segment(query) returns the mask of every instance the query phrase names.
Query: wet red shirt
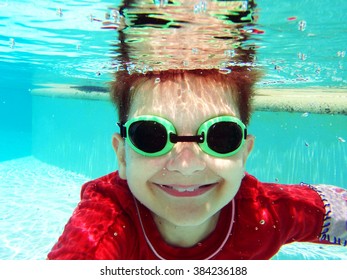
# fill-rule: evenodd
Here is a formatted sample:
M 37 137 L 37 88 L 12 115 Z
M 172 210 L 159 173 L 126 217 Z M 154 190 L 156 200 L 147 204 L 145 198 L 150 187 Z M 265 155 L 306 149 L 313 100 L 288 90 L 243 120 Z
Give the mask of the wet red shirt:
M 308 186 L 300 185 L 284 185 L 260 182 L 251 175 L 247 175 L 243 180 L 239 191 L 234 199 L 234 208 L 231 202 L 222 209 L 216 228 L 205 240 L 190 248 L 182 248 L 169 245 L 162 239 L 149 210 L 134 199 L 128 187 L 127 182 L 119 178 L 118 173 L 115 172 L 85 184 L 82 188 L 80 202 L 66 226 L 63 233 L 48 255 L 49 259 L 152 259 L 162 258 L 167 259 L 268 259 L 275 255 L 283 244 L 299 241 L 319 242 L 325 214 L 324 204 L 317 192 Z

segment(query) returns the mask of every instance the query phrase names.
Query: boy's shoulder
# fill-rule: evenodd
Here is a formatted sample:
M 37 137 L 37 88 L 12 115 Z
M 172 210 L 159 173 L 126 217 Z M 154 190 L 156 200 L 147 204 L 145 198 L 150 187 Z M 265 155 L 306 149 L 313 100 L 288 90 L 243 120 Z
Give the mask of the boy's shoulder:
M 109 187 L 113 186 L 118 187 L 127 186 L 127 181 L 120 178 L 119 173 L 118 171 L 115 171 L 100 177 L 87 182 L 82 186 L 82 192 L 87 188 L 89 188 L 93 186 L 105 187 Z
M 281 184 L 277 182 L 272 183 L 270 182 L 262 182 L 250 174 L 246 174 L 245 178 L 243 180 L 239 191 L 236 197 L 236 200 L 243 201 L 247 200 L 264 204 L 268 203 L 272 205 L 277 204 L 281 204 L 294 205 L 299 206 L 310 205 L 314 207 L 324 208 L 324 204 L 321 197 L 317 192 L 314 187 L 308 184 L 301 183 L 295 184 Z
M 109 200 L 115 204 L 127 206 L 129 200 L 134 200 L 128 186 L 127 181 L 120 178 L 118 171 L 107 174 L 99 178 L 87 182 L 82 186 L 81 191 L 81 201 L 92 201 L 94 202 L 98 200 Z
M 63 233 L 49 255 L 49 259 L 101 259 L 128 258 L 126 253 L 130 251 L 131 246 L 126 241 L 126 236 L 136 236 L 136 231 L 132 222 L 135 212 L 134 201 L 125 181 L 120 178 L 116 171 L 100 178 L 87 182 L 82 186 L 81 195 L 81 200 L 66 225 Z M 121 241 L 115 243 L 116 239 Z M 123 248 L 125 245 L 129 250 Z

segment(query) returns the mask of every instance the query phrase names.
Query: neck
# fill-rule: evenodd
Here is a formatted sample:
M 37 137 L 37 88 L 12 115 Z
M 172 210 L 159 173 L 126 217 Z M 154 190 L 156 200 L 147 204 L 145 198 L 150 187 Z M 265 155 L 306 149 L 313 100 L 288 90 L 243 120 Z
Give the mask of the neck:
M 153 214 L 154 220 L 160 233 L 166 242 L 170 244 L 175 246 L 188 248 L 193 246 L 200 242 L 208 236 L 215 228 L 217 224 L 219 216 L 219 212 L 201 224 L 192 226 L 179 226 L 175 225 L 168 221 L 160 217 Z

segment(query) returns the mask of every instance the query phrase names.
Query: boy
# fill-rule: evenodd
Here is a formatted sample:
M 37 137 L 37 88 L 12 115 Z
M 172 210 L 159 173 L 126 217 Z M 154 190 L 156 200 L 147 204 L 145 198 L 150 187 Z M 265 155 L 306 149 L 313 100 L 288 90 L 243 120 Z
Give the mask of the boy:
M 81 201 L 65 228 L 64 232 L 48 255 L 48 259 L 270 259 L 284 244 L 296 241 L 302 241 L 340 244 L 346 246 L 347 191 L 335 187 L 302 185 L 283 185 L 260 182 L 245 171 L 246 162 L 254 143 L 254 137 L 247 134 L 246 126 L 250 118 L 252 87 L 257 78 L 257 73 L 242 67 L 233 67 L 230 71 L 208 70 L 172 70 L 142 74 L 130 74 L 125 71 L 117 73 L 112 88 L 112 97 L 118 109 L 121 131 L 113 136 L 113 144 L 120 165 L 118 171 L 85 184 L 82 189 Z

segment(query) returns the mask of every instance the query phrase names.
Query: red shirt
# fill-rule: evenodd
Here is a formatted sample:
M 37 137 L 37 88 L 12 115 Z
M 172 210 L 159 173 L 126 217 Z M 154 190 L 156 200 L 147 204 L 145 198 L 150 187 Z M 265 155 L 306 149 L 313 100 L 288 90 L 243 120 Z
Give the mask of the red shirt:
M 262 183 L 252 176 L 247 174 L 243 180 L 239 191 L 233 201 L 222 209 L 216 228 L 205 240 L 190 248 L 184 248 L 172 246 L 166 243 L 161 236 L 148 209 L 135 200 L 128 187 L 127 182 L 119 178 L 118 173 L 115 172 L 85 184 L 82 188 L 80 202 L 66 226 L 63 233 L 48 255 L 49 259 L 152 259 L 162 258 L 167 259 L 268 259 L 275 255 L 283 244 L 300 241 L 318 242 L 322 231 L 323 221 L 326 213 L 323 201 L 316 191 L 306 185 L 283 185 L 271 183 Z

